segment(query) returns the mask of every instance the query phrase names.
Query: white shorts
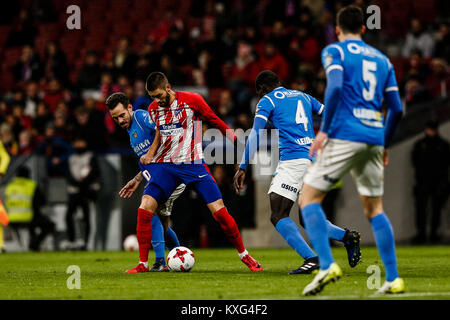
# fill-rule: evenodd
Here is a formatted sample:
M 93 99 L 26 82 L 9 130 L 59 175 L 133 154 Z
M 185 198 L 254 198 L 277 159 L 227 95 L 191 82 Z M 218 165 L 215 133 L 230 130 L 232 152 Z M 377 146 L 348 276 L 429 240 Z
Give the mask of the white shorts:
M 343 177 L 346 173 L 350 171 L 356 184 L 359 194 L 365 196 L 375 197 L 383 195 L 384 188 L 384 170 L 383 161 L 384 147 L 382 146 L 336 139 L 329 139 L 322 152 L 317 156 L 317 160 L 308 171 L 304 179 L 305 183 L 321 191 L 327 191 Z
M 308 159 L 293 159 L 279 162 L 273 177 L 268 193 L 269 194 L 273 192 L 279 195 L 289 199 L 296 202 L 301 190 L 305 173 L 310 166 L 312 162 Z
M 159 214 L 163 216 L 170 216 L 173 206 L 175 200 L 182 194 L 186 187 L 186 185 L 184 184 L 180 184 L 174 191 L 165 203 L 160 206 L 160 210 Z

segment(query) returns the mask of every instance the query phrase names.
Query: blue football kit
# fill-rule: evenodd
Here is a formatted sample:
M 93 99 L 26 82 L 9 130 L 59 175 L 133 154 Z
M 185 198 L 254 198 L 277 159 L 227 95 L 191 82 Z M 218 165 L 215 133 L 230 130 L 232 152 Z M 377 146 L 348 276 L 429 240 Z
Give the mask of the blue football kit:
M 255 133 L 259 139 L 259 130 L 264 128 L 267 122 L 270 122 L 275 128 L 279 130 L 279 139 L 280 161 L 303 158 L 309 159 L 309 148 L 313 141 L 315 136 L 313 128 L 313 114 L 320 115 L 325 107 L 321 103 L 311 96 L 300 91 L 294 90 L 289 90 L 283 87 L 279 87 L 262 97 L 257 104 L 254 127 Z M 256 150 L 258 143 L 253 135 L 249 139 L 240 168 L 245 169 Z
M 392 142 L 393 134 L 402 114 L 402 106 L 398 90 L 394 69 L 388 58 L 383 54 L 360 39 L 352 38 L 341 42 L 337 42 L 329 45 L 322 51 L 322 62 L 327 78 L 327 86 L 324 99 L 325 109 L 321 126 L 321 131 L 328 134 L 329 140 L 339 141 L 339 145 L 355 143 L 362 143 L 366 145 L 364 151 L 377 150 L 376 157 L 369 158 L 360 167 L 360 172 L 364 172 L 365 168 L 375 168 L 373 163 L 377 162 L 378 181 L 370 181 L 370 175 L 366 176 L 366 181 L 359 179 L 359 183 L 364 183 L 382 186 L 383 172 L 382 165 L 382 147 L 388 148 Z M 321 270 L 327 270 L 338 278 L 341 272 L 339 267 L 335 265 L 328 238 L 326 234 L 327 230 L 324 210 L 320 203 L 309 203 L 302 208 L 302 214 L 306 229 L 314 248 L 319 256 Z M 398 278 L 394 237 L 391 224 L 385 212 L 380 212 L 369 220 L 372 228 L 381 259 L 385 267 L 387 285 Z M 325 144 L 324 152 L 329 151 L 327 165 L 323 161 L 321 169 L 315 172 L 315 165 L 305 179 L 307 183 L 319 183 L 317 179 L 325 174 L 324 170 L 342 162 L 343 157 L 336 148 L 337 142 L 329 150 Z M 310 294 L 316 287 L 314 281 L 304 289 L 304 294 Z M 386 120 L 382 113 L 383 101 L 387 106 Z
M 322 62 L 329 79 L 327 87 L 333 84 L 333 77 L 329 75 L 334 71 L 342 72 L 342 87 L 339 97 L 325 97 L 325 104 L 328 112 L 324 112 L 322 131 L 327 132 L 329 137 L 344 140 L 384 146 L 385 142 L 385 127 L 385 120 L 382 113 L 383 98 L 389 98 L 390 93 L 398 96 L 398 88 L 393 67 L 388 58 L 378 50 L 368 45 L 363 40 L 352 39 L 331 44 L 322 51 Z M 388 120 L 386 128 L 388 132 L 392 124 Z M 332 119 L 326 116 L 330 114 L 334 115 Z

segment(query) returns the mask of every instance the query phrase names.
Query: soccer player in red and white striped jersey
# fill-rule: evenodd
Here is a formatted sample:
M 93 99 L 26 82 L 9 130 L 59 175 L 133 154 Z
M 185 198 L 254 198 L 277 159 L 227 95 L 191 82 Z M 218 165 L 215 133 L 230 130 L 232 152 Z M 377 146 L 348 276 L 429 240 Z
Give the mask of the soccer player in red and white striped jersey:
M 157 129 L 156 137 L 147 154 L 141 157 L 140 162 L 146 165 L 151 163 L 151 179 L 147 188 L 149 195 L 146 199 L 150 208 L 156 209 L 159 203 L 164 203 L 176 187 L 181 183 L 192 186 L 206 203 L 214 218 L 221 226 L 225 234 L 237 250 L 242 261 L 248 266 L 251 271 L 259 271 L 263 268 L 245 249 L 237 224 L 224 205 L 220 191 L 205 162 L 202 147 L 202 128 L 200 119 L 204 120 L 214 127 L 218 129 L 231 140 L 235 142 L 236 138 L 230 128 L 219 118 L 215 114 L 199 94 L 189 92 L 173 91 L 164 73 L 154 72 L 149 75 L 146 84 L 146 89 L 153 101 L 148 110 L 149 114 Z

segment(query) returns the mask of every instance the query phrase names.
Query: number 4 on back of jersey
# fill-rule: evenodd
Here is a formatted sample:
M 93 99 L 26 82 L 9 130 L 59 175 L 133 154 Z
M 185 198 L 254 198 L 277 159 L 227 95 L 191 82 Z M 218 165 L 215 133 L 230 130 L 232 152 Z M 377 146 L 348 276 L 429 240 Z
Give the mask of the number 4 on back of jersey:
M 300 100 L 298 100 L 298 102 L 296 114 L 296 123 L 298 124 L 302 123 L 304 126 L 304 130 L 307 131 L 308 131 L 307 124 L 308 126 L 308 119 L 305 113 L 304 107 L 302 101 Z

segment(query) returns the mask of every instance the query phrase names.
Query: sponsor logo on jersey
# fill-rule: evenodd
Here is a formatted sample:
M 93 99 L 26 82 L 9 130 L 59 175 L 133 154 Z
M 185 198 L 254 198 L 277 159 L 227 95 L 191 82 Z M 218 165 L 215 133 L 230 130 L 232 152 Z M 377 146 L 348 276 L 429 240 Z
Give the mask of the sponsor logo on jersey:
M 143 150 L 148 149 L 151 145 L 150 141 L 147 139 L 144 140 L 144 141 L 136 145 L 135 145 L 133 149 L 136 154 L 140 154 L 138 153 Z M 134 134 L 133 135 L 134 137 Z
M 309 137 L 303 137 L 305 138 L 300 138 L 295 140 L 297 144 L 302 145 L 308 145 L 313 143 L 313 139 L 312 139 Z
M 283 184 L 282 182 L 281 187 L 289 191 L 291 191 L 297 193 L 298 189 L 297 191 L 297 188 L 294 187 L 286 184 L 284 182 Z
M 370 109 L 362 108 L 353 108 L 353 114 L 356 118 L 360 119 L 362 123 L 369 126 L 382 128 L 383 126 L 382 117 L 382 113 L 381 112 Z M 370 120 L 372 121 L 367 121 Z
M 275 97 L 279 99 L 283 99 L 286 97 L 293 97 L 297 96 L 302 95 L 302 92 L 295 90 L 286 90 L 282 92 L 280 91 L 276 91 L 274 94 Z
M 159 128 L 161 135 L 166 136 L 177 135 L 182 134 L 184 130 L 181 123 L 174 123 L 170 124 L 164 124 L 159 126 Z

